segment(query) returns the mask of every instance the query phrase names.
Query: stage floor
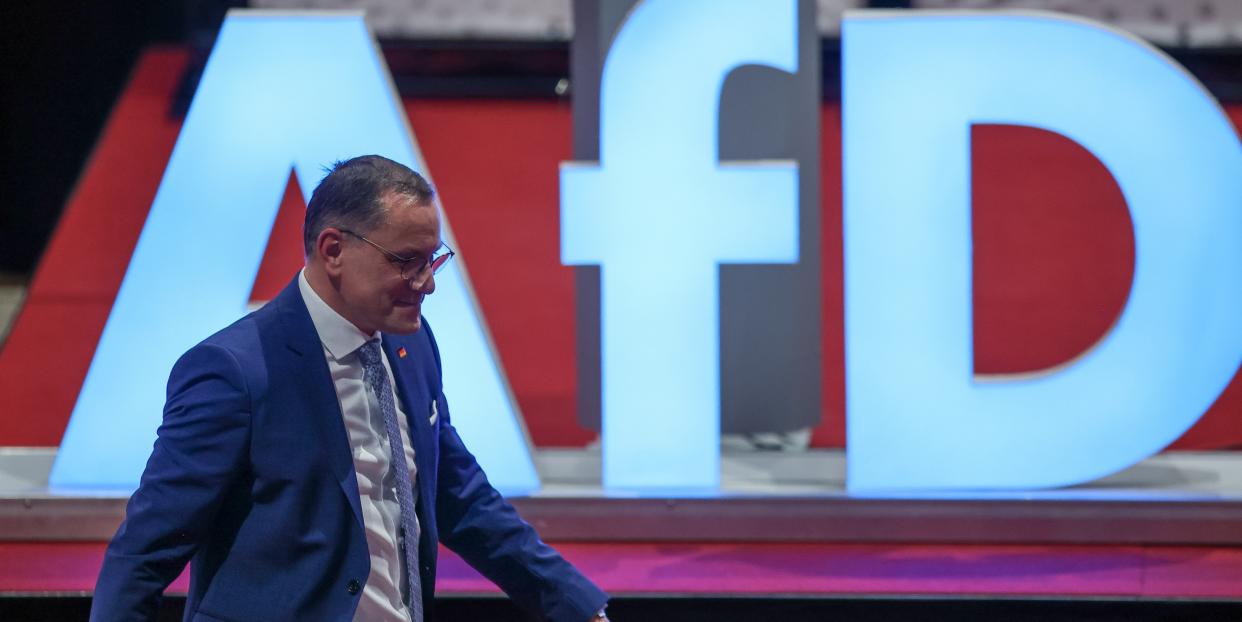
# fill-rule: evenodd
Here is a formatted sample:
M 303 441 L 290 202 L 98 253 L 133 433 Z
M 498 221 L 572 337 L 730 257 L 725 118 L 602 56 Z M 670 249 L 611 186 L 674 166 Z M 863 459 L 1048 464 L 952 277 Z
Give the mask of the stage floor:
M 820 450 L 798 453 L 725 453 L 722 458 L 722 488 L 715 493 L 645 495 L 605 492 L 599 485 L 600 462 L 598 450 L 541 450 L 535 457 L 545 487 L 533 495 L 512 498 L 524 517 L 537 526 L 545 538 L 558 541 L 789 542 L 853 543 L 857 542 L 1166 545 L 1242 546 L 1242 452 L 1166 452 L 1115 475 L 1077 487 L 1020 493 L 920 494 L 872 496 L 849 494 L 844 487 L 845 458 L 842 451 Z M 55 453 L 52 449 L 4 448 L 0 450 L 0 533 L 8 541 L 101 541 L 110 538 L 124 514 L 125 492 L 68 493 L 48 490 L 47 478 Z

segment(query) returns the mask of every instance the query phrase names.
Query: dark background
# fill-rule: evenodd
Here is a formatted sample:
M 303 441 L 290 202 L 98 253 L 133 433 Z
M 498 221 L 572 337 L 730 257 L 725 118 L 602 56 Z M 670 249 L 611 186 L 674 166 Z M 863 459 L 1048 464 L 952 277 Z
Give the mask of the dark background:
M 140 51 L 152 43 L 185 43 L 193 25 L 211 21 L 208 15 L 223 10 L 219 2 L 152 0 L 7 1 L 0 11 L 0 60 L 0 103 L 3 143 L 0 162 L 0 272 L 27 274 L 33 269 L 65 202 Z M 88 257 L 91 249 L 82 249 Z
M 681 596 L 618 596 L 609 601 L 608 614 L 619 622 L 817 622 L 821 621 L 862 622 L 917 621 L 932 622 L 1036 622 L 1059 621 L 1082 622 L 1209 622 L 1237 620 L 1242 613 L 1241 603 L 1225 601 L 1158 601 L 1124 598 L 1091 600 L 1011 598 L 941 597 L 840 597 L 756 596 L 730 597 L 685 595 Z M 0 597 L 0 619 L 27 622 L 62 622 L 68 620 L 87 620 L 91 600 L 86 596 L 50 596 Z M 502 596 L 437 598 L 437 619 L 449 622 L 531 622 L 535 621 Z M 165 598 L 156 618 L 157 622 L 181 621 L 185 601 L 183 597 Z

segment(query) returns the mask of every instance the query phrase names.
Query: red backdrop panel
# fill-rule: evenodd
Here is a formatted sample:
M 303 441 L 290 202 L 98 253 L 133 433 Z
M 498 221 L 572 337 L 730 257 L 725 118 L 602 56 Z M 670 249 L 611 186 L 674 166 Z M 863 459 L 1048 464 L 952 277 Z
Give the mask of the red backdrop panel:
M 4 405 L 0 413 L 0 446 L 58 446 L 92 357 L 182 123 L 168 116 L 169 105 L 188 56 L 183 50 L 155 49 L 143 55 L 104 128 L 85 169 L 69 199 L 33 279 L 25 301 L 0 352 L 0 392 Z

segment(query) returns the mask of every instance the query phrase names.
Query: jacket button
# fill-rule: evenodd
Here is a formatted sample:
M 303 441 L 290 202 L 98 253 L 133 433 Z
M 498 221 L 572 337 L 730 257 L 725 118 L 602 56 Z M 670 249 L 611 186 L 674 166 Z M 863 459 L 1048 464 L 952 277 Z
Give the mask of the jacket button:
M 355 579 L 351 579 L 347 584 L 347 590 L 350 595 L 355 595 L 361 590 L 361 585 L 359 581 Z

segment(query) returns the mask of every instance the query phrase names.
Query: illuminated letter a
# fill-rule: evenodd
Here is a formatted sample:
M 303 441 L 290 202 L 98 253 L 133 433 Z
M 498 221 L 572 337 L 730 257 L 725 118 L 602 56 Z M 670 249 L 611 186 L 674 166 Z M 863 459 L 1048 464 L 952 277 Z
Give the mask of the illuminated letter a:
M 357 155 L 380 153 L 426 174 L 385 67 L 361 14 L 327 15 L 233 11 L 222 27 L 95 353 L 50 477 L 53 488 L 134 489 L 159 426 L 166 379 L 176 358 L 194 344 L 242 316 L 292 167 L 308 198 L 327 165 Z M 445 391 L 459 416 L 453 422 L 497 487 L 513 492 L 537 488 L 538 482 L 515 409 L 460 266 L 437 277 L 438 291 L 425 304 L 443 349 Z M 452 239 L 445 221 L 444 238 Z

